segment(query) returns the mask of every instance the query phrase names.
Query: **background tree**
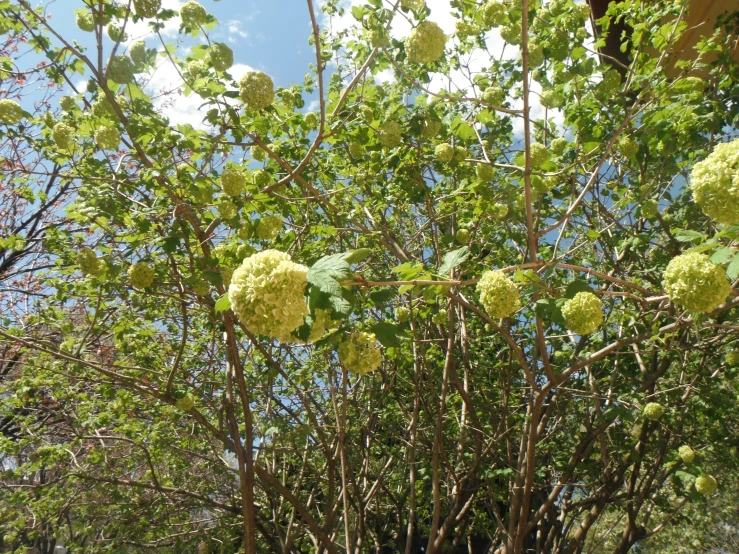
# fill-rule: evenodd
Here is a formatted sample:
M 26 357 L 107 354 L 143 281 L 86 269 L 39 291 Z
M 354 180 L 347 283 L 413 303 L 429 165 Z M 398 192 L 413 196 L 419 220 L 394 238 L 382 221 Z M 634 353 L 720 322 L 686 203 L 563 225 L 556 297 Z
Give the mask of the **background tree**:
M 630 26 L 630 66 L 614 68 L 596 57 L 588 31 L 589 8 L 569 0 L 454 3 L 457 33 L 446 37 L 423 0 L 373 1 L 352 8 L 355 27 L 331 33 L 339 3 L 305 4 L 316 61 L 301 85 L 275 88 L 270 76 L 252 70 L 236 79 L 230 47 L 209 39 L 216 19 L 195 1 L 167 11 L 158 0 L 86 0 L 77 14 L 78 31 L 56 28 L 48 16 L 58 5 L 0 2 L 4 26 L 34 37 L 29 45 L 52 61 L 40 70 L 50 82 L 70 85 L 59 112 L 35 115 L 11 98 L 0 100 L 4 139 L 32 124 L 45 180 L 75 184 L 63 210 L 66 225 L 45 241 L 40 285 L 49 295 L 28 300 L 0 332 L 15 373 L 4 384 L 3 417 L 13 417 L 14 430 L 3 439 L 3 549 L 65 547 L 70 552 L 455 552 L 583 552 L 586 547 L 624 553 L 736 481 L 738 437 L 732 408 L 736 398 L 739 208 L 736 126 L 736 18 L 725 17 L 675 79 L 664 76 L 669 52 L 684 30 L 685 1 L 613 3 L 606 19 Z M 170 64 L 182 76 L 184 93 L 202 98 L 206 130 L 171 123 L 156 109 L 146 83 L 157 64 Z M 181 42 L 167 45 L 160 28 L 179 16 Z M 137 22 L 148 21 L 154 35 L 144 41 L 126 32 Z M 36 182 L 38 171 L 21 166 L 17 182 Z M 71 89 L 74 70 L 87 78 L 86 90 Z M 400 37 L 395 25 L 404 19 L 414 29 Z M 75 40 L 90 32 L 92 47 Z

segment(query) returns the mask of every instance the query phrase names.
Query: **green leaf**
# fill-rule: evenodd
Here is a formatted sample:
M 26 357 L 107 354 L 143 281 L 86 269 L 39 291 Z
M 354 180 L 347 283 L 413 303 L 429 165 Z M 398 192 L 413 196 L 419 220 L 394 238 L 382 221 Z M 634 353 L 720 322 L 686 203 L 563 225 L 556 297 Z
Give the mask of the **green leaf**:
M 345 261 L 350 264 L 355 264 L 360 262 L 368 258 L 372 254 L 372 250 L 368 248 L 363 248 L 359 249 L 346 252 L 343 256 Z
M 722 247 L 717 249 L 715 253 L 711 256 L 710 261 L 715 264 L 723 264 L 729 262 L 734 256 L 735 252 L 733 248 L 727 247 Z
M 217 301 L 215 305 L 215 312 L 217 313 L 225 311 L 231 309 L 231 303 L 227 293 L 220 297 Z
M 397 294 L 396 288 L 390 287 L 382 287 L 374 290 L 370 292 L 369 296 L 371 301 L 373 305 L 378 306 L 383 306 L 393 299 Z
M 449 252 L 444 256 L 442 265 L 439 269 L 439 274 L 447 276 L 451 271 L 451 270 L 457 267 L 469 257 L 469 248 L 465 246 L 459 249 Z
M 726 271 L 728 277 L 732 280 L 736 280 L 739 276 L 739 251 L 734 256 L 732 260 L 729 264 Z
M 593 289 L 586 281 L 578 279 L 578 280 L 573 281 L 568 285 L 566 289 L 565 296 L 568 299 L 574 298 L 574 296 L 580 292 L 593 292 Z
M 400 341 L 399 336 L 402 332 L 401 328 L 394 324 L 387 322 L 379 322 L 370 327 L 371 331 L 376 335 L 378 341 L 385 347 L 396 347 L 400 346 Z
M 696 231 L 681 229 L 674 232 L 675 239 L 680 242 L 694 242 L 706 240 L 707 236 L 703 234 Z

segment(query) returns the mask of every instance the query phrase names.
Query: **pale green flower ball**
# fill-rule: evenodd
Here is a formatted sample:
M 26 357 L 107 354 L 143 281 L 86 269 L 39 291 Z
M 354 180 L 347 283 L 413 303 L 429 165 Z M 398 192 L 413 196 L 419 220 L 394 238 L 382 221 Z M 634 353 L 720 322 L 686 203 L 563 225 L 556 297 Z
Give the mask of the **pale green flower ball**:
M 254 184 L 258 186 L 265 186 L 269 184 L 270 180 L 270 174 L 266 171 L 262 169 L 258 169 L 252 173 L 251 177 Z
M 82 247 L 78 253 L 77 257 L 77 261 L 81 271 L 86 275 L 97 276 L 101 275 L 105 269 L 105 265 L 103 261 L 98 258 L 93 250 L 87 247 Z
M 154 280 L 155 274 L 153 269 L 145 262 L 139 262 L 130 266 L 127 272 L 131 285 L 138 289 L 144 289 L 151 286 Z
M 309 112 L 305 114 L 304 119 L 305 124 L 309 129 L 314 129 L 318 127 L 319 121 L 318 114 L 315 112 Z
M 414 29 L 406 40 L 406 50 L 409 61 L 423 64 L 432 62 L 438 59 L 443 55 L 446 42 L 446 37 L 443 31 L 437 24 L 430 21 L 423 21 Z
M 482 20 L 487 27 L 497 27 L 503 24 L 505 20 L 507 9 L 503 3 L 495 1 L 490 1 L 481 7 L 482 16 Z
M 728 352 L 727 352 L 725 357 L 725 361 L 728 366 L 739 366 L 739 349 L 734 349 Z
M 380 126 L 377 133 L 382 147 L 386 149 L 391 149 L 399 145 L 402 140 L 402 128 L 396 121 L 387 121 Z
M 437 325 L 441 326 L 446 324 L 448 321 L 448 310 L 444 309 L 441 309 L 432 315 L 432 322 Z
M 563 154 L 568 144 L 567 139 L 563 137 L 559 137 L 555 139 L 550 143 L 550 149 L 554 154 L 558 156 Z
M 522 28 L 520 22 L 511 22 L 511 23 L 503 27 L 500 32 L 501 37 L 507 42 L 512 45 L 519 45 L 522 40 Z
M 505 275 L 502 271 L 496 270 L 484 271 L 476 287 L 480 295 L 480 300 L 486 312 L 495 319 L 508 317 L 518 310 L 521 306 L 520 294 L 517 287 L 514 282 Z
M 482 181 L 487 182 L 492 181 L 495 175 L 495 171 L 492 165 L 485 163 L 478 163 L 476 167 L 476 174 L 478 178 Z
M 556 90 L 547 90 L 542 92 L 540 99 L 541 104 L 546 108 L 551 109 L 556 109 L 560 108 L 564 105 L 566 100 L 564 94 Z
M 481 96 L 482 100 L 486 103 L 495 106 L 500 106 L 503 102 L 505 98 L 505 91 L 500 87 L 496 86 L 486 87 Z
M 220 269 L 221 280 L 224 287 L 227 288 L 230 286 L 234 273 L 234 269 L 229 267 L 224 267 Z
M 259 239 L 270 241 L 274 240 L 282 230 L 284 225 L 281 217 L 276 215 L 270 215 L 263 217 L 259 220 L 259 224 L 257 228 L 257 235 Z
M 92 105 L 92 112 L 94 116 L 101 118 L 109 116 L 116 116 L 115 111 L 113 105 L 108 101 L 107 97 L 102 94 L 96 98 Z
M 455 237 L 460 244 L 465 245 L 469 243 L 470 239 L 470 230 L 463 228 L 457 230 Z
M 383 28 L 376 28 L 370 30 L 369 34 L 369 38 L 370 44 L 373 48 L 386 48 L 390 43 L 390 38 L 388 32 Z
M 94 141 L 96 145 L 102 149 L 112 150 L 116 150 L 119 145 L 121 137 L 119 132 L 115 128 L 107 127 L 102 127 L 96 131 L 94 135 Z
M 219 43 L 215 42 L 210 51 L 210 58 L 213 68 L 218 71 L 227 71 L 233 64 L 233 60 L 234 58 L 232 49 L 224 43 Z
M 124 32 L 121 27 L 117 24 L 113 23 L 113 24 L 108 25 L 106 31 L 110 39 L 115 42 L 124 41 L 128 39 L 128 34 Z
M 188 412 L 194 408 L 195 404 L 194 398 L 188 393 L 182 397 L 176 400 L 175 405 L 176 408 L 182 411 Z
M 201 296 L 207 296 L 210 291 L 210 283 L 204 279 L 200 279 L 192 285 L 192 289 L 195 294 Z
M 222 219 L 227 220 L 235 218 L 238 212 L 238 208 L 232 201 L 225 199 L 221 199 L 216 206 Z
M 653 219 L 657 217 L 658 211 L 658 204 L 656 200 L 652 199 L 647 199 L 640 202 L 641 212 L 643 217 L 649 219 Z
M 428 140 L 434 138 L 438 134 L 441 129 L 442 123 L 439 121 L 427 118 L 422 122 L 420 135 L 423 138 Z
M 638 152 L 638 145 L 632 138 L 628 137 L 622 137 L 616 142 L 615 147 L 615 151 L 621 156 L 626 159 L 631 159 L 635 157 Z
M 95 29 L 95 19 L 91 13 L 81 13 L 76 15 L 76 23 L 79 29 L 85 32 L 93 32 Z
M 129 56 L 117 55 L 111 57 L 109 61 L 109 69 L 108 76 L 115 84 L 127 84 L 132 82 L 134 78 L 135 68 Z
M 399 5 L 403 8 L 411 10 L 417 10 L 425 7 L 425 0 L 401 0 Z
M 349 372 L 357 373 L 363 375 L 375 370 L 380 367 L 382 360 L 382 355 L 374 333 L 362 332 L 354 332 L 347 339 L 340 343 L 338 350 L 339 358 Z
M 545 59 L 544 52 L 541 46 L 535 43 L 530 42 L 528 46 L 529 62 L 529 69 L 535 68 L 543 64 Z
M 234 272 L 228 290 L 228 294 L 232 309 L 242 323 L 253 332 L 284 341 L 292 340 L 291 333 L 302 325 L 308 310 L 305 300 L 305 293 L 307 285 L 307 267 L 293 262 L 288 254 L 274 250 L 266 250 L 246 258 Z
M 665 412 L 665 408 L 659 403 L 651 402 L 646 405 L 643 412 L 645 417 L 653 421 L 658 421 L 664 416 Z
M 248 108 L 256 110 L 261 110 L 270 106 L 274 100 L 274 85 L 272 79 L 264 73 L 259 71 L 250 71 L 243 76 L 239 82 L 239 89 L 240 97 Z
M 70 112 L 74 110 L 76 106 L 76 102 L 74 98 L 70 96 L 64 96 L 60 98 L 59 104 L 62 110 L 66 112 Z
M 145 62 L 146 58 L 146 46 L 144 40 L 137 40 L 130 45 L 129 50 L 129 54 L 134 64 L 139 65 Z
M 183 23 L 190 27 L 195 27 L 205 23 L 207 15 L 205 8 L 197 2 L 193 1 L 188 1 L 180 8 L 180 15 Z
M 246 185 L 246 176 L 240 168 L 229 166 L 224 169 L 221 175 L 221 185 L 224 193 L 229 196 L 237 196 L 242 193 Z
M 74 134 L 74 129 L 70 126 L 61 122 L 56 124 L 52 130 L 52 138 L 58 148 L 66 151 L 72 147 L 72 141 Z
M 365 154 L 365 149 L 363 145 L 357 142 L 353 142 L 349 144 L 349 151 L 350 155 L 354 158 L 360 158 Z
M 663 285 L 671 300 L 675 303 L 694 313 L 705 313 L 712 312 L 730 295 L 731 287 L 727 279 L 725 271 L 722 267 L 711 263 L 706 255 L 696 252 L 690 252 L 671 259 L 664 273 Z
M 538 167 L 545 163 L 549 158 L 549 153 L 545 145 L 535 142 L 530 144 L 530 158 L 532 167 Z
M 699 494 L 706 495 L 706 496 L 711 495 L 715 493 L 718 485 L 716 480 L 713 476 L 705 474 L 698 477 L 695 481 L 695 488 Z
M 395 318 L 399 323 L 403 323 L 408 321 L 410 317 L 410 311 L 407 307 L 403 306 L 399 306 L 395 308 L 394 313 Z
M 566 301 L 562 308 L 566 328 L 580 335 L 586 335 L 591 333 L 597 329 L 603 322 L 603 315 L 600 300 L 594 293 L 582 291 L 576 294 L 573 298 Z
M 686 445 L 682 445 L 678 450 L 679 456 L 684 463 L 688 464 L 692 463 L 695 457 L 695 452 L 690 446 Z
M 19 122 L 23 115 L 23 111 L 20 105 L 14 101 L 7 98 L 0 100 L 0 121 L 5 124 L 10 125 L 14 125 Z
M 500 203 L 494 203 L 486 209 L 486 213 L 488 213 L 493 219 L 500 220 L 504 218 L 509 214 L 510 208 L 506 204 Z
M 704 214 L 717 222 L 727 224 L 739 223 L 739 139 L 730 142 L 718 144 L 711 153 L 702 161 L 695 164 L 691 173 L 690 187 L 692 191 L 694 200 L 701 208 Z
M 156 16 L 158 12 L 161 8 L 161 0 L 133 0 L 134 10 L 136 14 L 140 17 L 145 18 L 151 18 Z
M 436 146 L 434 151 L 434 155 L 437 160 L 443 163 L 447 163 L 451 161 L 454 157 L 455 151 L 454 147 L 447 143 L 441 143 Z
M 255 161 L 262 162 L 266 160 L 267 156 L 267 152 L 260 147 L 255 145 L 250 148 L 250 152 L 252 157 Z

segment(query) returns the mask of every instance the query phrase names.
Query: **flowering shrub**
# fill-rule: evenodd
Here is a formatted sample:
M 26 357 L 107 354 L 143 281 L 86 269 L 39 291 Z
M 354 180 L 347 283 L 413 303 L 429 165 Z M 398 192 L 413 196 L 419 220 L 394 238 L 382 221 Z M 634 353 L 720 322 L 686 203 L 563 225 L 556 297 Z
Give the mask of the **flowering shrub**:
M 101 275 L 105 269 L 105 265 L 103 261 L 98 258 L 93 250 L 87 247 L 82 247 L 78 253 L 77 260 L 81 271 L 86 275 L 97 276 Z
M 664 273 L 663 286 L 673 302 L 695 313 L 707 313 L 716 309 L 729 295 L 731 288 L 723 268 L 710 262 L 706 255 L 696 252 L 690 252 L 671 259 Z
M 703 495 L 709 496 L 716 492 L 718 484 L 715 478 L 710 475 L 705 474 L 698 477 L 695 481 L 695 488 L 697 492 Z
M 578 292 L 572 299 L 565 302 L 562 308 L 562 313 L 565 320 L 565 327 L 569 330 L 581 335 L 586 335 L 591 333 L 597 329 L 603 321 L 603 315 L 600 301 L 596 295 L 590 292 Z
M 0 100 L 0 121 L 8 125 L 14 125 L 19 122 L 22 117 L 23 111 L 20 105 L 14 101 L 7 98 Z
M 514 282 L 505 275 L 502 271 L 496 270 L 490 270 L 483 273 L 477 285 L 477 290 L 480 295 L 480 300 L 486 312 L 493 318 L 503 318 L 509 316 L 518 310 L 521 306 L 520 294 Z
M 259 71 L 250 71 L 243 76 L 239 82 L 239 91 L 240 97 L 249 109 L 261 110 L 270 106 L 274 100 L 274 85 L 272 79 L 264 73 Z
M 184 24 L 190 27 L 196 27 L 205 23 L 207 15 L 205 8 L 197 2 L 193 1 L 188 1 L 180 8 L 180 14 L 183 24 Z
M 131 265 L 127 271 L 131 285 L 138 289 L 145 289 L 152 285 L 155 275 L 153 270 L 146 262 L 138 262 L 138 263 Z
M 454 157 L 455 151 L 454 147 L 447 143 L 442 143 L 435 146 L 434 154 L 437 160 L 444 163 L 450 162 Z
M 257 228 L 257 235 L 259 239 L 270 241 L 274 240 L 279 234 L 283 227 L 283 220 L 280 216 L 274 215 L 263 216 L 259 221 L 259 224 Z
M 161 0 L 133 0 L 134 10 L 137 15 L 144 18 L 150 18 L 155 17 L 161 8 Z
M 645 417 L 651 420 L 656 421 L 660 420 L 664 415 L 665 409 L 660 403 L 651 402 L 646 405 L 643 412 Z
M 121 139 L 120 134 L 115 128 L 109 127 L 102 127 L 96 131 L 94 136 L 94 140 L 97 146 L 103 149 L 114 150 L 118 148 Z
M 446 37 L 443 31 L 437 24 L 430 21 L 423 21 L 414 29 L 406 40 L 406 52 L 410 61 L 423 64 L 432 62 L 440 58 L 443 54 L 446 42 Z
M 213 68 L 218 71 L 227 71 L 233 64 L 233 52 L 231 48 L 225 44 L 216 42 L 212 46 L 210 52 L 210 58 Z
M 74 135 L 74 129 L 65 123 L 57 123 L 52 130 L 52 138 L 58 148 L 62 150 L 69 150 L 72 146 L 72 139 Z
M 246 176 L 240 168 L 233 166 L 229 166 L 222 171 L 221 180 L 222 189 L 225 194 L 229 196 L 237 196 L 242 193 L 246 185 Z
M 693 462 L 695 456 L 695 452 L 690 446 L 686 445 L 682 445 L 678 450 L 679 456 L 684 463 L 689 464 Z

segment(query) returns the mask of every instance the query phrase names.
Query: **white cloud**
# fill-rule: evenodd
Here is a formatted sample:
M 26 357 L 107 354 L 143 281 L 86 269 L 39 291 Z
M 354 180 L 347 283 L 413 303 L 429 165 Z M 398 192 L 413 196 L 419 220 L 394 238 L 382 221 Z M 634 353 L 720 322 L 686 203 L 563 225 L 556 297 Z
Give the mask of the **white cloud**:
M 208 129 L 209 125 L 203 121 L 205 114 L 210 107 L 203 98 L 193 93 L 188 96 L 184 95 L 184 83 L 175 66 L 166 60 L 151 75 L 145 87 L 146 91 L 152 95 L 154 107 L 174 125 L 189 124 L 196 128 L 204 130 Z M 234 64 L 229 71 L 236 81 L 253 68 L 244 64 Z M 232 103 L 238 103 L 235 99 Z
M 241 28 L 241 21 L 235 20 L 230 20 L 227 27 L 228 31 L 228 42 L 233 43 L 238 42 L 236 37 L 247 38 L 249 34 Z

